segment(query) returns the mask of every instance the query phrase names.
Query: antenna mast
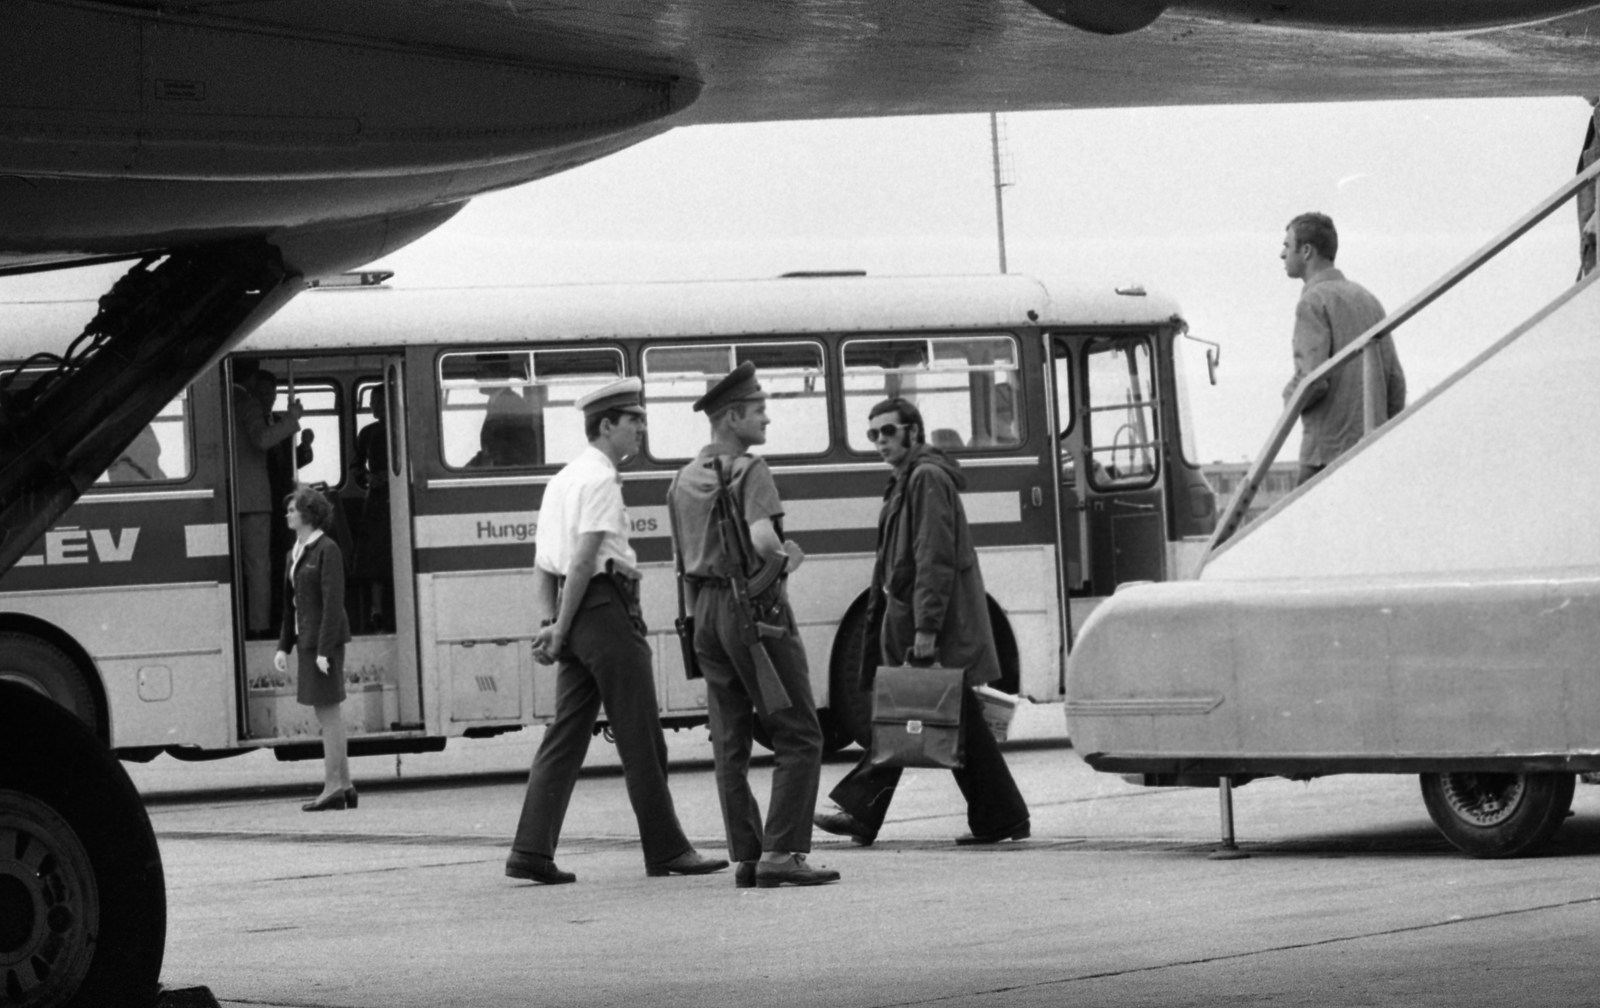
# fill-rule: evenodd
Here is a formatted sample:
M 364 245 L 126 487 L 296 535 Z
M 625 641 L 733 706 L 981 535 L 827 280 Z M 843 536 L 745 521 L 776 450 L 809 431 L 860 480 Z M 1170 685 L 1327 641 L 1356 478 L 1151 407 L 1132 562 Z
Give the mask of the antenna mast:
M 1011 160 L 1008 152 L 1003 149 L 1003 123 L 998 113 L 990 112 L 990 119 L 994 193 L 998 243 L 999 273 L 1007 273 L 1007 265 L 1003 197 L 1003 190 L 1013 184 Z

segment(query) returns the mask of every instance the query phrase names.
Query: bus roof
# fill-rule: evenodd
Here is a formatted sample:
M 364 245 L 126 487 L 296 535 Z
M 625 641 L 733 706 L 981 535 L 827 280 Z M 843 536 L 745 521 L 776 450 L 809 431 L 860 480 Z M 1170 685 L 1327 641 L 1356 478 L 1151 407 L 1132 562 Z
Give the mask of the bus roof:
M 1089 326 L 1143 326 L 1163 324 L 1178 315 L 1175 301 L 1159 295 L 1118 294 L 1113 284 L 1049 284 L 1020 275 L 904 277 L 814 276 L 754 280 L 582 285 L 409 289 L 402 287 L 317 291 L 298 297 L 252 335 L 241 350 L 270 350 L 374 346 L 418 343 L 527 341 L 789 334 L 912 329 L 967 329 L 1024 324 Z
M 311 290 L 295 298 L 240 345 L 243 351 L 346 349 L 417 344 L 826 333 L 841 331 L 966 330 L 1015 325 L 1139 327 L 1161 325 L 1179 317 L 1174 299 L 1138 288 L 1075 280 L 1046 282 L 1018 274 L 990 275 L 874 277 L 855 275 L 814 275 L 748 280 L 530 286 L 408 288 L 403 285 Z M 60 351 L 94 313 L 93 302 L 60 301 L 1 304 L 0 359 L 16 360 L 39 350 Z

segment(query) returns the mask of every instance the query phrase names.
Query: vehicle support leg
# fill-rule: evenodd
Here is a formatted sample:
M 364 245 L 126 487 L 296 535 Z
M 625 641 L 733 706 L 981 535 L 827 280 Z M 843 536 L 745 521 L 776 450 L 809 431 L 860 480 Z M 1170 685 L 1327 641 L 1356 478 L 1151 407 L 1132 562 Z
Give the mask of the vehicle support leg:
M 1233 860 L 1246 859 L 1251 856 L 1237 847 L 1235 840 L 1232 794 L 1232 777 L 1223 775 L 1218 782 L 1218 788 L 1222 835 L 1221 846 L 1209 855 L 1210 860 Z

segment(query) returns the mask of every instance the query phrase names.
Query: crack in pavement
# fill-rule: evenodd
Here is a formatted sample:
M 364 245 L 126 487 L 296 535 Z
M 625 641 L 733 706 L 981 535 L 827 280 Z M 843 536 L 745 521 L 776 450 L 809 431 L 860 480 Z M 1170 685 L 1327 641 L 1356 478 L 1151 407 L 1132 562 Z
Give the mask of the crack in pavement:
M 1175 968 L 1231 961 L 1272 954 L 1480 922 L 1539 912 L 1600 903 L 1600 896 L 1589 896 L 1551 903 L 1466 916 L 1456 916 L 1446 920 L 1263 948 L 1246 951 L 1157 964 L 1005 986 L 986 990 L 936 996 L 909 1001 L 884 1002 L 870 1008 L 903 1008 L 1052 987 L 1086 981 L 1127 976 Z

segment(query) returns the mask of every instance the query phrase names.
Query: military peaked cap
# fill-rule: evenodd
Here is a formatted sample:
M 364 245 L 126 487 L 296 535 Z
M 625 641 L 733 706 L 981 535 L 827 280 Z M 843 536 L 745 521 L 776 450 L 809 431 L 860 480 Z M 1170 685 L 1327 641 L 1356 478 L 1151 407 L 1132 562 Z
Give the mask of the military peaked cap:
M 578 399 L 574 405 L 587 416 L 611 410 L 616 410 L 641 415 L 646 412 L 643 402 L 643 383 L 639 377 L 627 377 L 611 383 Z
M 694 411 L 713 414 L 737 402 L 766 399 L 766 395 L 756 379 L 756 367 L 751 361 L 744 361 L 693 404 Z

